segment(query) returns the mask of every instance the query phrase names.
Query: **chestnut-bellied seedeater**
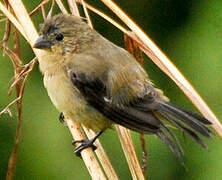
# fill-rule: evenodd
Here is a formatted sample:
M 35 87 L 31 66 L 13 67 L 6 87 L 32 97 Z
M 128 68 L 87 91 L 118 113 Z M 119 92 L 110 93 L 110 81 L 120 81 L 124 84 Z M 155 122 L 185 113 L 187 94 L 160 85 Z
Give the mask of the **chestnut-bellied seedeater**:
M 208 148 L 199 136 L 211 137 L 211 131 L 207 126 L 211 124 L 208 120 L 197 114 L 170 103 L 161 90 L 154 87 L 145 71 L 132 55 L 125 50 L 113 44 L 87 25 L 81 18 L 73 15 L 67 15 L 59 14 L 45 21 L 40 30 L 40 35 L 33 48 L 41 49 L 45 52 L 39 61 L 40 69 L 44 76 L 44 84 L 53 103 L 60 112 L 66 117 L 78 122 L 98 133 L 96 137 L 90 140 L 85 140 L 81 141 L 81 145 L 76 148 L 75 152 L 78 153 L 83 149 L 87 147 L 94 147 L 93 143 L 100 134 L 114 123 L 116 123 L 130 129 L 142 133 L 153 134 L 160 138 L 175 154 L 180 161 L 183 162 L 182 154 L 182 150 L 176 137 L 167 124 L 175 127 L 187 134 L 203 147 Z

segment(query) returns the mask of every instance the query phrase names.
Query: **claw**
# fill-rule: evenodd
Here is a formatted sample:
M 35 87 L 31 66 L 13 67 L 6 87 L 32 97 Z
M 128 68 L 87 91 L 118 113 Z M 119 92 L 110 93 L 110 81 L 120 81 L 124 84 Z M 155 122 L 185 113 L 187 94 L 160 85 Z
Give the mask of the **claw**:
M 67 126 L 67 124 L 64 119 L 65 119 L 65 117 L 63 113 L 61 112 L 59 116 L 59 121 L 65 126 Z
M 101 135 L 103 131 L 100 131 L 93 139 L 87 140 L 89 139 L 83 140 L 74 140 L 72 141 L 72 145 L 75 145 L 77 143 L 81 143 L 80 145 L 76 147 L 74 153 L 79 157 L 81 157 L 81 154 L 80 154 L 82 150 L 86 148 L 91 147 L 94 152 L 97 148 L 93 143 L 94 143 L 97 138 Z
M 82 143 L 80 145 L 76 147 L 74 152 L 77 156 L 81 157 L 81 154 L 80 154 L 82 150 L 86 148 L 91 147 L 93 151 L 97 149 L 97 148 L 93 143 L 95 142 L 91 140 L 75 140 L 77 141 L 73 141 L 72 144 L 73 145 L 75 145 L 77 143 Z

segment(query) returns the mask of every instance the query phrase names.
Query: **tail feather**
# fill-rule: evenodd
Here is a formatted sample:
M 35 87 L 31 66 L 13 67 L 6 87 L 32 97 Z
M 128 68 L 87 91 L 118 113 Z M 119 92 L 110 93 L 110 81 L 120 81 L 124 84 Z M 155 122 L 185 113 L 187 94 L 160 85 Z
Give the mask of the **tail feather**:
M 173 138 L 176 143 L 179 150 L 182 156 L 184 155 L 184 152 L 179 140 L 178 139 L 174 133 L 165 125 L 162 123 L 161 125 L 163 129 L 165 129 L 168 134 Z
M 211 131 L 202 123 L 198 121 L 197 120 L 194 116 L 191 116 L 191 114 L 188 114 L 184 111 L 175 107 L 170 104 L 166 103 L 162 101 L 158 102 L 161 106 L 160 105 L 160 110 L 157 111 L 162 112 L 160 111 L 167 113 L 171 115 L 177 119 L 181 121 L 204 136 L 209 138 L 210 136 Z
M 184 126 L 179 122 L 173 119 L 175 118 L 171 117 L 169 117 L 171 116 L 164 113 L 161 113 L 161 117 L 162 116 L 168 121 L 173 124 L 179 129 L 186 134 L 187 134 L 194 140 L 199 144 L 205 149 L 208 150 L 208 147 L 206 145 L 196 133 L 188 128 Z
M 167 104 L 173 107 L 182 111 L 190 116 L 191 116 L 200 122 L 207 125 L 211 125 L 212 123 L 210 121 L 196 113 L 186 110 L 174 104 L 167 102 L 164 103 Z
M 181 164 L 185 166 L 183 157 L 181 153 L 178 149 L 177 147 L 170 138 L 168 138 L 161 130 L 157 132 L 156 135 L 165 143 L 176 156 L 180 162 Z

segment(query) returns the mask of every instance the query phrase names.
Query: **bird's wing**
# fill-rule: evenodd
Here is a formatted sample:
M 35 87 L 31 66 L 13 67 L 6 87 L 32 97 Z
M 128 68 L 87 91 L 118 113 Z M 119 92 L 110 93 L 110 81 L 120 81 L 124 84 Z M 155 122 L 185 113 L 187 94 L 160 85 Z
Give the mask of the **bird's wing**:
M 115 64 L 110 71 L 110 64 L 108 67 L 99 62 L 96 65 L 96 59 L 92 66 L 88 71 L 81 71 L 80 67 L 76 72 L 73 67 L 69 72 L 69 76 L 73 84 L 82 94 L 88 103 L 108 118 L 116 123 L 133 130 L 142 133 L 149 133 L 157 135 L 175 154 L 182 163 L 182 149 L 176 137 L 167 126 L 160 120 L 164 119 L 167 120 L 170 124 L 176 127 L 185 133 L 189 135 L 198 143 L 205 148 L 207 147 L 200 138 L 199 135 L 200 134 L 206 137 L 210 137 L 211 131 L 205 126 L 211 124 L 208 120 L 194 113 L 185 110 L 170 103 L 166 102 L 160 92 L 153 87 L 149 81 L 147 81 L 147 76 L 144 76 L 143 71 L 136 70 L 134 65 L 130 66 L 129 64 L 124 67 L 119 67 L 115 69 Z M 127 68 L 131 68 L 131 71 Z
M 134 59 L 132 59 L 132 63 L 129 58 L 133 57 L 119 57 L 120 58 L 125 58 L 129 60 L 124 63 L 119 63 L 113 61 L 109 62 L 105 62 L 108 57 L 102 57 L 98 55 L 97 58 L 91 54 L 87 55 L 86 53 L 82 54 L 75 55 L 69 63 L 67 63 L 67 67 L 68 75 L 71 79 L 73 83 L 80 91 L 87 100 L 89 104 L 93 106 L 107 117 L 113 121 L 130 129 L 143 133 L 156 133 L 159 129 L 161 123 L 159 119 L 152 113 L 143 112 L 137 109 L 136 106 L 132 106 L 137 100 L 155 92 L 155 91 L 151 84 L 148 83 L 147 76 L 144 70 L 137 64 L 136 64 Z M 119 56 L 115 54 L 115 50 L 112 54 L 113 56 L 118 57 Z M 84 93 L 86 89 L 87 92 L 88 90 L 92 93 Z M 114 64 L 118 63 L 118 65 Z

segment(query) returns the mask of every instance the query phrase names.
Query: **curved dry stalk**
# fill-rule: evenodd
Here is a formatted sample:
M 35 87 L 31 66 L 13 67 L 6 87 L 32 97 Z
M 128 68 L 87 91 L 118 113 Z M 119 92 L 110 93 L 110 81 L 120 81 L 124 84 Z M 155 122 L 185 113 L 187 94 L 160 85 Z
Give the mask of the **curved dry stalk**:
M 112 10 L 135 34 L 136 36 L 132 39 L 136 39 L 136 37 L 139 39 L 138 41 L 140 44 L 141 42 L 143 47 L 141 48 L 147 55 L 147 56 L 151 58 L 155 64 L 173 80 L 185 94 L 197 108 L 203 115 L 213 123 L 213 127 L 220 137 L 222 138 L 222 126 L 221 124 L 215 115 L 207 105 L 205 102 L 197 92 L 188 81 L 170 60 L 155 44 L 128 16 L 111 0 L 101 0 L 104 4 Z
M 20 97 L 18 97 L 15 99 L 10 103 L 0 112 L 0 116 L 5 113 L 9 113 L 10 117 L 12 117 L 12 112 L 11 114 L 10 107 L 12 106 L 16 103 L 22 98 Z
M 94 154 L 93 150 L 91 148 L 87 148 L 82 151 L 81 150 L 81 155 L 90 174 L 92 178 L 93 179 L 97 180 L 98 179 L 105 180 L 106 178 L 97 160 L 95 155 Z M 81 130 L 81 126 L 77 123 L 73 123 L 73 121 L 68 119 L 67 118 L 66 122 L 70 131 L 72 135 L 75 140 L 79 140 L 86 139 L 86 138 Z
M 41 8 L 43 6 L 47 4 L 50 0 L 45 0 L 43 1 L 33 10 L 28 14 L 31 16 L 32 16 L 38 12 Z
M 131 136 L 130 132 L 131 131 L 123 127 L 116 125 L 116 129 L 118 133 L 122 147 L 123 150 L 127 161 L 129 166 L 129 167 L 133 180 L 145 180 L 145 178 L 143 174 L 142 170 L 138 161 L 135 150 Z
M 145 139 L 144 134 L 140 134 L 140 140 L 142 148 L 142 171 L 144 175 L 145 176 L 146 176 L 148 164 L 148 155 L 146 147 L 146 143 Z
M 63 14 L 68 14 L 68 12 L 64 6 L 61 0 L 55 0 L 56 2 Z
M 97 148 L 95 152 L 100 162 L 105 173 L 108 178 L 108 179 L 113 180 L 117 180 L 119 179 L 111 163 L 110 162 L 108 157 L 99 140 L 97 139 L 94 143 Z M 84 127 L 83 127 L 86 134 L 89 139 L 92 139 L 96 134 L 92 131 L 89 130 Z
M 112 24 L 124 33 L 129 35 L 130 37 L 130 35 L 129 31 L 122 26 L 111 18 L 101 11 L 97 10 L 97 9 L 85 2 L 84 3 L 86 7 L 87 8 L 93 12 L 97 14 Z M 76 0 L 76 2 L 82 4 L 82 1 L 80 0 Z
M 88 21 L 89 26 L 93 29 L 93 27 L 90 17 L 88 13 L 88 11 L 85 4 L 84 0 L 81 0 L 82 5 L 83 7 L 84 13 Z
M 141 52 L 140 47 L 138 43 L 131 38 L 126 34 L 124 34 L 124 36 L 125 46 L 128 52 L 130 52 L 141 65 L 142 66 L 144 66 L 144 60 L 142 54 L 142 50 Z M 140 139 L 143 153 L 142 160 L 142 170 L 144 176 L 146 174 L 147 166 L 147 151 L 145 145 L 145 143 L 144 134 L 140 134 Z
M 68 2 L 71 13 L 76 15 L 79 16 L 80 16 L 78 8 L 76 2 L 76 0 L 67 0 Z

